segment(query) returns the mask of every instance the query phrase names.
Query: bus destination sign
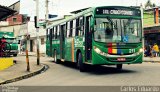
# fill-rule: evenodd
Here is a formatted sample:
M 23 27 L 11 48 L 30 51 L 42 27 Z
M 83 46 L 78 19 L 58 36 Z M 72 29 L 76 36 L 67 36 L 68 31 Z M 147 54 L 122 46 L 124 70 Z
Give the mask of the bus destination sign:
M 96 10 L 96 14 L 105 14 L 118 15 L 122 15 L 135 16 L 139 16 L 140 14 L 140 12 L 138 11 L 127 9 L 123 9 L 119 8 L 121 9 L 115 8 L 97 8 Z

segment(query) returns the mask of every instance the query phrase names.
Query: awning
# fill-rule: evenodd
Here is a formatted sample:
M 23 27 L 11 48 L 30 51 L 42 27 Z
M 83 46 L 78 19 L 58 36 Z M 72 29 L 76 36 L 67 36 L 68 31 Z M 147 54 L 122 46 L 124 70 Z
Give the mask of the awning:
M 0 21 L 4 20 L 5 19 L 9 16 L 15 13 L 16 11 L 4 6 L 1 6 L 0 4 Z

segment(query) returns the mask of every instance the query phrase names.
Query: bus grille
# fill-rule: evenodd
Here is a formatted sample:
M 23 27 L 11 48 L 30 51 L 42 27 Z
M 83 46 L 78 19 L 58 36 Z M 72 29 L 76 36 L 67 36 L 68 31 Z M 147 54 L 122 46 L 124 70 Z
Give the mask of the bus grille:
M 136 59 L 133 58 L 124 58 L 127 60 L 123 61 L 118 61 L 117 58 L 107 58 L 108 61 L 115 62 L 130 62 Z

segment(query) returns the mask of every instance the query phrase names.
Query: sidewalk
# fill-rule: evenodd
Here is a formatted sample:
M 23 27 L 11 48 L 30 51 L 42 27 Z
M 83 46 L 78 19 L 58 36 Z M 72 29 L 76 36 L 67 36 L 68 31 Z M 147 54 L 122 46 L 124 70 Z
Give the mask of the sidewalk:
M 13 82 L 16 81 L 17 81 L 28 78 L 37 74 L 42 73 L 40 72 L 45 71 L 46 67 L 46 65 L 40 64 L 42 65 L 37 65 L 35 61 L 33 60 L 31 60 L 29 61 L 30 65 L 30 72 L 26 71 L 27 69 L 27 65 L 25 59 L 25 58 L 20 59 L 22 60 L 16 60 L 16 63 L 12 66 L 4 70 L 0 71 L 0 85 Z
M 160 57 L 151 57 L 153 58 L 149 57 L 144 57 L 144 62 L 153 62 L 160 63 Z
M 28 55 L 31 56 L 37 56 L 37 53 L 33 52 L 28 52 Z M 19 53 L 19 55 L 24 56 L 26 56 L 26 52 L 22 52 L 24 53 Z M 44 53 L 40 53 L 40 56 L 45 56 L 45 54 Z

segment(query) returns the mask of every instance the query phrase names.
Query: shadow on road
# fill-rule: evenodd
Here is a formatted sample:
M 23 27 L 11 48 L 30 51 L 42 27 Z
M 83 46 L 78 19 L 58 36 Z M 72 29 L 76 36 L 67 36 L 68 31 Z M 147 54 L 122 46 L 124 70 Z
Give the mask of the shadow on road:
M 121 70 L 116 69 L 116 66 L 114 65 L 110 66 L 104 65 L 86 65 L 86 67 L 85 65 L 86 69 L 85 73 L 88 73 L 97 75 L 112 74 L 116 74 L 129 73 L 133 73 L 137 72 L 137 71 L 126 69 L 125 68 Z M 79 72 L 79 70 L 76 65 L 75 63 L 69 62 L 60 62 L 60 66 L 61 65 L 67 68 L 71 68 L 77 70 L 75 71 Z

